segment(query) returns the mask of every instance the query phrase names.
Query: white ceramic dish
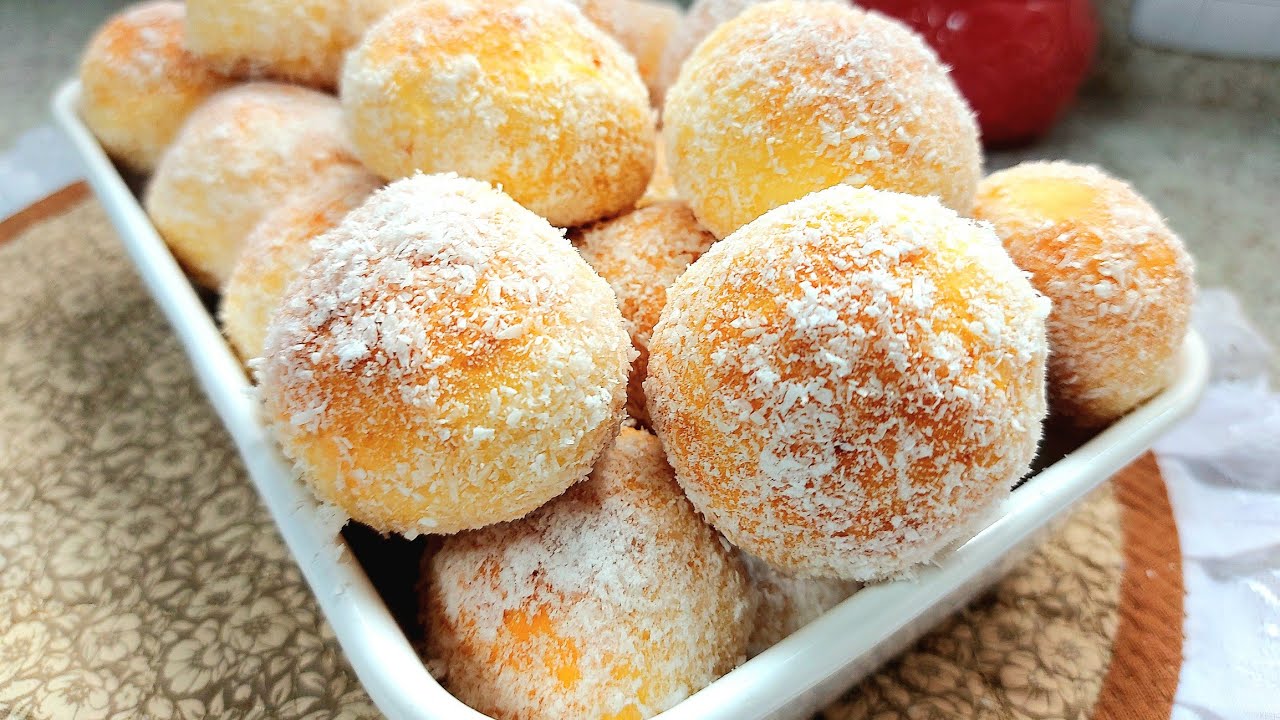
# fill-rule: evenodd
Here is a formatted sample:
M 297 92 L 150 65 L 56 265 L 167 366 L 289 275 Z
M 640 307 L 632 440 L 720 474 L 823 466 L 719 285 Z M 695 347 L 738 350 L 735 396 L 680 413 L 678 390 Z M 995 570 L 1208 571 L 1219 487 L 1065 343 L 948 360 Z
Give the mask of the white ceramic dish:
M 1149 447 L 1156 437 L 1193 407 L 1207 379 L 1207 355 L 1194 333 L 1183 344 L 1176 381 L 1159 396 L 1028 479 L 1013 494 L 987 528 L 911 580 L 866 587 L 816 621 L 659 716 L 664 720 L 775 720 L 807 717 L 999 577 L 1019 556 L 1034 547 L 1038 534 L 1091 490 Z M 84 160 L 88 180 L 107 211 L 144 282 L 176 332 L 202 386 L 236 444 L 251 477 L 364 686 L 378 707 L 392 720 L 480 720 L 485 717 L 456 700 L 431 677 L 352 553 L 334 553 L 334 530 L 317 513 L 309 491 L 295 479 L 259 420 L 246 377 L 207 309 L 149 221 L 135 195 L 78 117 L 79 84 L 71 81 L 56 92 L 53 113 Z

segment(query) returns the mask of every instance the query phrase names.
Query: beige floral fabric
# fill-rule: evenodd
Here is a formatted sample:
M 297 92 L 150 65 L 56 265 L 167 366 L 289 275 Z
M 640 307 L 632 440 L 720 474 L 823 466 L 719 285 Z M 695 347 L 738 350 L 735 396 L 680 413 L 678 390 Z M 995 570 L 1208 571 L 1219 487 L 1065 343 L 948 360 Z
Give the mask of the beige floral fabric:
M 243 471 L 228 439 L 197 386 L 174 337 L 132 271 L 100 207 L 91 201 L 0 246 L 0 718 L 93 720 L 103 718 L 379 718 L 353 674 Z
M 378 718 L 244 474 L 233 448 L 196 384 L 169 328 L 133 273 L 100 207 L 91 200 L 0 245 L 0 718 L 93 720 L 103 718 Z M 1121 560 L 1116 501 L 1108 489 L 1095 497 L 998 587 L 827 710 L 825 718 L 1088 717 L 1104 678 L 1114 635 Z

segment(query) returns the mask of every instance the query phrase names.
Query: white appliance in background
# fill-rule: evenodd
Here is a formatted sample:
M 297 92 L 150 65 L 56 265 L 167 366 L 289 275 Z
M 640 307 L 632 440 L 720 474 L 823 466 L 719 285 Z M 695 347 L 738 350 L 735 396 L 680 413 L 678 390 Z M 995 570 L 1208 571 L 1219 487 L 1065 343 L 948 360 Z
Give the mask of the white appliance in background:
M 1280 59 L 1280 0 L 1135 0 L 1130 21 L 1130 32 L 1136 41 L 1158 47 L 1229 58 Z

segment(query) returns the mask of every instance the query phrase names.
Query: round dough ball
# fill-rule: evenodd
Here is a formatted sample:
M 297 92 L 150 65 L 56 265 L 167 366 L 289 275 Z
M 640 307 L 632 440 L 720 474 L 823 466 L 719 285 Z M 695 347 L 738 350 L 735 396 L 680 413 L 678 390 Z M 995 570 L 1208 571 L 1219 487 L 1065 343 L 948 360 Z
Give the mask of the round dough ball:
M 613 40 L 569 4 L 555 0 L 421 0 L 392 12 L 369 31 L 344 68 L 341 95 L 356 146 L 365 164 L 388 179 L 424 172 L 452 171 L 496 184 L 520 203 L 559 226 L 575 226 L 630 209 L 643 192 L 652 170 L 652 111 L 633 59 Z
M 1048 304 L 1007 256 L 991 228 L 961 218 L 931 199 L 838 185 L 773 210 L 712 247 L 674 283 L 651 341 L 646 392 L 654 426 L 691 501 L 732 543 L 784 570 L 807 576 L 869 580 L 903 575 L 980 522 L 1028 469 L 1037 445 L 1046 408 L 1044 385 Z
M 861 587 L 859 583 L 851 581 L 801 577 L 774 568 L 767 563 L 746 553 L 742 553 L 758 602 L 755 624 L 748 643 L 747 657 L 754 657 L 812 622 L 849 597 Z
M 219 314 L 225 334 L 241 359 L 247 361 L 261 356 L 269 322 L 279 308 L 287 288 L 298 273 L 310 261 L 312 240 L 332 228 L 382 184 L 380 179 L 361 168 L 351 167 L 336 171 L 267 212 L 246 239 L 224 291 L 219 308 Z
M 615 219 L 597 223 L 579 232 L 574 240 L 586 261 L 610 284 L 615 294 L 630 336 L 638 355 L 632 365 L 628 388 L 627 412 L 646 426 L 650 423 L 642 384 L 647 374 L 648 348 L 653 329 L 665 305 L 667 289 L 716 239 L 700 226 L 690 210 L 682 203 L 669 201 L 639 209 Z
M 603 456 L 590 478 L 526 519 L 448 538 L 427 566 L 424 617 L 430 662 L 443 673 L 443 684 L 468 705 L 494 718 L 647 718 L 666 710 L 733 668 L 743 655 L 754 610 L 748 581 L 735 552 L 696 514 L 675 483 L 656 439 L 644 432 L 624 428 L 616 445 Z
M 111 157 L 137 173 L 150 173 L 190 113 L 209 96 L 233 82 L 186 50 L 183 3 L 162 1 L 133 5 L 112 17 L 96 33 L 84 50 L 79 69 L 81 85 L 80 115 Z
M 572 0 L 589 19 L 611 35 L 635 58 L 639 72 L 649 91 L 651 99 L 659 97 L 663 91 L 660 82 L 660 68 L 664 52 L 671 36 L 684 17 L 680 6 L 666 0 Z
M 330 96 L 295 86 L 261 82 L 237 86 L 219 93 L 193 112 L 160 162 L 144 196 L 146 211 L 176 257 L 200 284 L 219 290 L 228 279 L 245 238 L 267 211 L 322 174 L 358 163 L 350 150 L 338 102 Z
M 313 260 L 287 289 L 285 302 L 269 326 L 259 378 L 267 418 L 283 448 L 320 497 L 378 531 L 406 534 L 455 532 L 522 517 L 582 479 L 617 432 L 623 417 L 627 373 L 634 354 L 611 290 L 555 228 L 483 182 L 450 175 L 419 175 L 388 185 L 314 242 Z
M 1188 328 L 1195 291 L 1193 262 L 1181 242 L 1152 206 L 1128 185 L 1093 167 L 1060 162 L 1031 162 L 993 174 L 981 184 L 974 216 L 993 224 L 1015 263 L 1031 274 L 1033 285 L 1053 301 L 1048 327 L 1050 343 L 1049 386 L 1055 412 L 1084 427 L 1097 427 L 1114 421 L 1167 386 L 1176 370 L 1177 356 Z
M 367 28 L 388 11 L 409 0 L 187 0 L 190 47 L 216 67 L 228 73 L 243 77 L 264 77 L 290 81 L 325 89 L 335 88 L 346 51 L 358 42 Z
M 840 183 L 934 197 L 961 214 L 969 214 L 981 172 L 981 155 L 975 118 L 931 49 L 915 33 L 896 21 L 835 2 L 773 2 L 750 8 L 712 33 L 689 58 L 666 99 L 664 122 L 670 169 L 681 194 L 707 228 L 720 238 L 776 206 Z

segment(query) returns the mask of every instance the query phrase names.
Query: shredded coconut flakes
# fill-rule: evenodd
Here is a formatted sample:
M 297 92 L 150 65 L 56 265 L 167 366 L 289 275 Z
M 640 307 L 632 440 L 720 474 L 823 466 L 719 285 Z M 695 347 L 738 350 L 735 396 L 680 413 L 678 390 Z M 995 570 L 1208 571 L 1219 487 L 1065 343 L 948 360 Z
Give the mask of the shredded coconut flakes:
M 1046 299 L 1035 293 L 989 229 L 961 219 L 932 200 L 838 185 L 773 211 L 712 247 L 673 286 L 650 345 L 648 407 L 682 485 L 693 501 L 730 540 L 759 557 L 800 574 L 864 580 L 901 574 L 951 540 L 971 516 L 998 501 L 1030 466 L 1045 411 L 1044 378 Z

